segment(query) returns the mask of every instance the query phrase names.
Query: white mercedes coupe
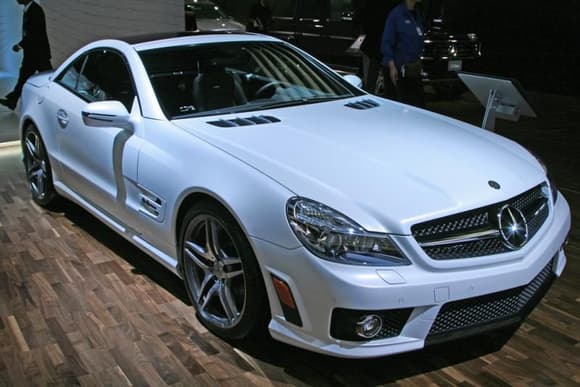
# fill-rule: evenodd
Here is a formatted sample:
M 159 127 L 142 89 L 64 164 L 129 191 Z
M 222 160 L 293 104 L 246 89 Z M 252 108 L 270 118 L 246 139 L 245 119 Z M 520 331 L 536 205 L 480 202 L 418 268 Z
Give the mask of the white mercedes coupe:
M 199 320 L 211 331 L 224 339 L 241 339 L 267 329 L 275 339 L 310 350 L 341 357 L 375 357 L 418 349 L 432 343 L 520 323 L 566 266 L 565 245 L 571 220 L 569 205 L 548 178 L 545 166 L 520 145 L 488 131 L 433 113 L 366 94 L 357 87 L 358 77 L 343 77 L 286 42 L 257 34 L 172 34 L 93 42 L 78 51 L 55 71 L 30 78 L 24 90 L 20 124 L 24 164 L 33 200 L 46 207 L 60 196 L 72 200 L 183 279 Z

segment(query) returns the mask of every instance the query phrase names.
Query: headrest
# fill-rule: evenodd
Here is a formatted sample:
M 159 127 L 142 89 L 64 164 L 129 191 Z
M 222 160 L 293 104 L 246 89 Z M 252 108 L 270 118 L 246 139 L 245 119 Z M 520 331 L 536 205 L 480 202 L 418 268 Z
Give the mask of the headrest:
M 222 72 L 226 67 L 232 63 L 232 59 L 225 57 L 221 57 L 217 56 L 215 57 L 202 59 L 198 61 L 199 73 L 216 72 Z

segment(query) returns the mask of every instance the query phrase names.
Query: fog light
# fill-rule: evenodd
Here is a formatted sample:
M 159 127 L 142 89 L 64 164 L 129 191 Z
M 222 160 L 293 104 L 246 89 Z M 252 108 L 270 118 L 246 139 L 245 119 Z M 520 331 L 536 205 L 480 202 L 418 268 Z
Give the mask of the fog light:
M 361 318 L 356 324 L 356 333 L 361 337 L 368 339 L 372 338 L 378 335 L 381 330 L 383 325 L 383 321 L 379 316 L 375 315 L 366 315 Z

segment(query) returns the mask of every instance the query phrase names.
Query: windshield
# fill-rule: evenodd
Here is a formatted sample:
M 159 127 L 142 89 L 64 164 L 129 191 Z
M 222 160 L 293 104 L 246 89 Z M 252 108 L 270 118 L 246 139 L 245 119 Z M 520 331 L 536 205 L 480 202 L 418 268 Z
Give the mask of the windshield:
M 267 42 L 236 42 L 164 48 L 139 52 L 148 73 L 160 104 L 168 118 L 173 119 L 204 115 L 222 114 L 312 103 L 350 97 L 363 94 L 335 73 L 319 66 L 285 43 Z
M 222 12 L 218 6 L 212 3 L 203 2 L 194 1 L 185 5 L 186 11 L 190 11 L 194 13 L 197 19 L 218 19 L 227 18 L 227 16 Z

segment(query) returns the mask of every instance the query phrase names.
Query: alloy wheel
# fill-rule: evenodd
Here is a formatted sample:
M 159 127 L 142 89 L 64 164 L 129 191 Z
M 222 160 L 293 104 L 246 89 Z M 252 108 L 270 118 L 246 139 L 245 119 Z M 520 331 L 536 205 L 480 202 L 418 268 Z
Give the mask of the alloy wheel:
M 26 135 L 24 142 L 25 147 L 24 148 L 25 164 L 27 177 L 33 195 L 36 199 L 41 200 L 45 199 L 47 195 L 49 187 L 49 178 L 46 152 L 38 134 L 33 131 L 29 131 Z
M 243 317 L 246 304 L 246 280 L 239 248 L 220 220 L 212 215 L 200 214 L 192 219 L 186 230 L 182 246 L 183 252 L 186 281 L 198 312 L 207 322 L 221 329 L 229 329 L 235 327 Z

